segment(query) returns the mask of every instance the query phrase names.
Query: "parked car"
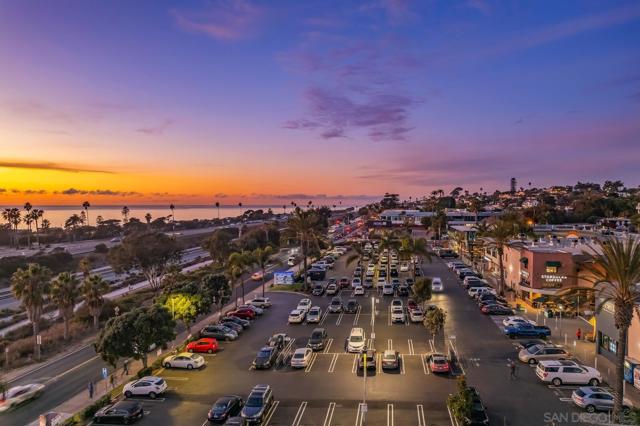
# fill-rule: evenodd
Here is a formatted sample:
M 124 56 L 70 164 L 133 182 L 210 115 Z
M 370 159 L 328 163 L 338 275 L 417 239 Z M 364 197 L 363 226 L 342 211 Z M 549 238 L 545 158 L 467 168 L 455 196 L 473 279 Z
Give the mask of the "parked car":
M 338 283 L 340 288 L 348 288 L 350 284 L 349 279 L 348 277 L 341 277 Z
M 200 339 L 188 343 L 186 347 L 187 352 L 207 353 L 211 354 L 218 351 L 219 347 L 217 340 L 214 338 L 200 338 Z
M 406 301 L 407 309 L 412 310 L 418 308 L 419 308 L 419 306 L 415 301 L 414 299 L 410 298 Z
M 267 297 L 256 297 L 247 303 L 247 304 L 258 307 L 264 309 L 264 308 L 268 308 L 272 306 L 272 304 L 269 298 Z
M 285 333 L 276 333 L 269 338 L 266 343 L 267 346 L 275 347 L 279 350 L 281 350 L 293 339 Z
M 527 319 L 521 316 L 507 316 L 503 321 L 503 325 L 506 327 L 519 324 L 523 324 L 528 323 L 534 325 L 536 324 L 535 321 Z
M 322 284 L 316 284 L 313 289 L 312 291 L 312 295 L 317 296 L 321 296 L 324 292 L 325 290 Z
M 240 308 L 238 309 L 227 313 L 226 316 L 235 316 L 242 319 L 248 320 L 252 320 L 256 317 L 256 313 L 252 310 L 250 309 L 246 309 Z
M 224 426 L 248 426 L 249 422 L 245 419 L 239 416 L 235 416 L 227 419 L 227 420 L 224 424 Z
M 536 369 L 536 374 L 540 380 L 546 383 L 551 383 L 555 386 L 559 386 L 563 384 L 571 384 L 588 385 L 594 387 L 598 386 L 602 381 L 602 377 L 600 373 L 597 369 L 588 366 L 580 365 L 573 361 L 540 361 Z
M 136 380 L 125 384 L 123 388 L 123 394 L 126 398 L 130 398 L 133 396 L 147 396 L 152 399 L 154 399 L 165 392 L 167 388 L 167 383 L 163 378 L 154 376 L 146 376 Z
M 143 407 L 141 402 L 124 400 L 107 406 L 102 408 L 95 413 L 93 417 L 93 423 L 99 424 L 102 423 L 114 423 L 129 424 L 134 422 L 143 418 L 144 414 Z
M 225 326 L 221 325 L 208 325 L 203 328 L 199 333 L 201 337 L 210 337 L 214 338 L 219 341 L 231 341 L 237 339 L 238 335 L 235 331 Z
M 544 340 L 540 339 L 532 339 L 528 340 L 522 340 L 517 343 L 517 348 L 522 349 L 528 348 L 535 345 L 541 344 L 543 345 L 548 343 Z
M 432 279 L 432 283 L 431 288 L 433 292 L 442 292 L 444 288 L 443 283 L 440 277 L 433 277 Z
M 384 350 L 382 357 L 382 364 L 381 366 L 383 370 L 397 370 L 400 366 L 400 357 L 398 351 L 392 350 Z
M 244 329 L 245 328 L 241 325 L 235 322 L 230 320 L 230 318 L 237 318 L 239 317 L 235 317 L 231 316 L 233 317 L 226 317 L 221 319 L 219 323 L 220 324 L 231 329 L 235 331 L 239 334 L 241 334 Z
M 422 323 L 424 320 L 424 313 L 422 309 L 418 307 L 409 310 L 409 318 L 412 323 Z
M 307 298 L 303 298 L 305 299 L 301 299 L 296 308 L 296 309 L 301 311 L 305 313 L 305 314 L 309 311 L 312 306 L 312 301 Z
M 238 317 L 232 316 L 226 316 L 221 319 L 222 322 L 229 321 L 231 321 L 242 326 L 244 329 L 249 328 L 251 324 L 250 320 L 245 320 Z
M 511 338 L 522 337 L 537 337 L 543 339 L 551 335 L 551 330 L 546 326 L 542 326 L 527 324 L 520 324 L 518 325 L 510 326 L 504 328 L 504 334 Z
M 462 422 L 464 426 L 489 426 L 489 418 L 485 407 L 480 398 L 478 391 L 474 388 L 470 386 L 469 391 L 471 398 L 471 408 L 469 417 L 464 418 Z
M 193 369 L 197 369 L 203 367 L 205 363 L 205 359 L 200 355 L 195 354 L 186 352 L 174 355 L 170 355 L 163 360 L 162 365 L 166 368 L 184 368 L 189 370 Z
M 328 308 L 330 313 L 338 313 L 342 312 L 343 307 L 341 298 L 339 297 L 334 297 L 331 301 Z
M 358 309 L 358 302 L 354 299 L 349 299 L 346 304 L 344 308 L 344 312 L 347 313 L 357 313 Z
M 239 415 L 244 403 L 243 399 L 239 396 L 235 395 L 226 395 L 217 399 L 208 413 L 208 421 L 215 423 L 221 423 L 232 417 Z
M 393 306 L 391 309 L 391 319 L 393 323 L 404 323 L 405 321 L 405 316 L 404 309 L 400 306 Z
M 365 357 L 366 359 L 366 370 L 375 370 L 377 366 L 376 363 L 376 351 L 372 349 L 369 349 L 357 356 L 357 369 L 360 371 L 364 370 L 365 364 Z
M 353 296 L 364 296 L 365 294 L 365 290 L 363 286 L 359 285 L 355 287 L 353 291 Z
M 564 360 L 570 358 L 571 355 L 568 351 L 561 347 L 553 345 L 535 345 L 525 349 L 520 350 L 518 357 L 520 361 L 533 365 L 539 361 L 546 360 Z
M 509 307 L 498 304 L 490 304 L 485 306 L 481 309 L 482 313 L 489 315 L 513 315 L 514 313 L 513 309 Z
M 394 295 L 394 289 L 392 285 L 390 284 L 386 284 L 386 282 L 383 286 L 382 294 L 385 295 Z
M 575 404 L 581 408 L 585 408 L 587 412 L 592 413 L 599 411 L 612 411 L 615 399 L 614 395 L 602 388 L 596 387 L 581 387 L 573 391 L 572 395 L 572 399 Z M 623 414 L 628 415 L 631 410 L 631 405 L 626 402 L 628 401 L 623 401 Z
M 263 315 L 265 309 L 252 304 L 245 303 L 245 304 L 239 305 L 238 308 L 239 309 L 254 311 L 252 312 L 257 316 Z
M 301 310 L 297 309 L 293 309 L 290 313 L 288 317 L 288 323 L 291 324 L 300 324 L 304 321 L 305 317 L 305 312 Z
M 366 341 L 365 333 L 363 329 L 359 327 L 353 327 L 351 331 L 347 341 L 347 352 L 354 353 L 361 352 L 364 347 L 365 347 Z
M 408 272 L 409 270 L 409 264 L 406 262 L 402 262 L 400 265 L 400 272 Z
M 17 405 L 36 398 L 43 392 L 45 385 L 36 383 L 32 384 L 29 384 L 11 387 L 6 392 L 4 399 L 0 399 L 0 412 L 6 411 Z
M 373 286 L 373 279 L 371 278 L 365 278 L 364 283 L 363 281 L 363 286 L 366 288 L 372 288 Z
M 409 292 L 409 287 L 405 285 L 400 285 L 397 290 L 398 294 L 398 296 L 405 297 L 409 296 L 410 290 Z
M 450 364 L 447 356 L 439 353 L 432 353 L 427 356 L 427 360 L 429 367 L 433 373 L 449 373 L 450 369 Z
M 306 318 L 308 324 L 309 323 L 316 323 L 320 322 L 322 314 L 322 309 L 318 306 L 313 306 L 309 311 Z
M 258 351 L 254 360 L 252 364 L 253 368 L 257 370 L 262 369 L 269 369 L 274 365 L 278 355 L 279 351 L 277 347 L 271 346 L 265 346 Z
M 328 336 L 326 330 L 323 328 L 315 328 L 312 332 L 307 344 L 308 347 L 315 351 L 324 349 Z
M 292 356 L 290 361 L 291 367 L 296 368 L 304 368 L 308 366 L 313 350 L 308 347 L 300 348 L 296 349 Z
M 262 423 L 266 416 L 274 401 L 272 389 L 269 385 L 255 385 L 248 397 L 241 411 L 241 417 L 245 419 L 250 425 L 258 425 Z
M 326 294 L 329 295 L 333 295 L 337 294 L 338 290 L 337 285 L 335 284 L 329 284 L 326 289 Z

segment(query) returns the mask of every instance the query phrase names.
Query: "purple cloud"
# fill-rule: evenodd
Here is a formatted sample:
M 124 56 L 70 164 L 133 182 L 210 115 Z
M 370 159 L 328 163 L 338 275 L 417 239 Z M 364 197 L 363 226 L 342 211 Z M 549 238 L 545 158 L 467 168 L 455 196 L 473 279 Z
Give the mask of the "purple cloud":
M 141 128 L 136 129 L 137 132 L 142 133 L 148 135 L 160 135 L 164 133 L 175 121 L 171 119 L 164 119 L 162 122 L 155 126 L 152 126 Z
M 99 189 L 93 190 L 82 190 L 74 188 L 70 188 L 62 191 L 54 191 L 54 194 L 71 195 L 88 195 L 111 196 L 141 196 L 142 194 L 138 192 L 132 191 L 116 191 L 107 189 L 103 190 Z
M 195 11 L 188 11 L 172 10 L 171 12 L 178 26 L 184 30 L 196 33 L 202 33 L 219 40 L 224 40 L 228 41 L 246 38 L 251 36 L 255 30 L 257 21 L 263 16 L 263 9 L 246 0 L 213 0 L 205 10 Z

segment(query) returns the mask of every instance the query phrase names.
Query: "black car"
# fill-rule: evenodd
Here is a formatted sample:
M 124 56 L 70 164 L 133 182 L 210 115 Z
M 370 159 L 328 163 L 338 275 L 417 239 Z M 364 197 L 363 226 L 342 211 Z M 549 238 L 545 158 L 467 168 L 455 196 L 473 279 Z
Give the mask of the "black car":
M 270 385 L 255 385 L 246 401 L 246 402 L 241 412 L 241 417 L 246 420 L 248 425 L 256 425 L 261 424 L 267 415 L 274 401 L 272 391 Z
M 380 269 L 378 272 L 378 277 L 382 278 L 386 278 L 387 274 L 386 269 Z
M 244 403 L 241 397 L 234 395 L 227 395 L 222 397 L 218 398 L 208 413 L 208 420 L 215 423 L 222 423 L 230 417 L 239 415 Z
M 233 335 L 233 331 L 227 327 L 222 325 L 208 325 L 203 328 L 200 332 L 200 337 L 211 337 L 216 339 L 220 341 L 232 340 L 234 339 Z M 237 334 L 234 336 L 237 337 Z
M 472 403 L 469 417 L 465 417 L 462 422 L 463 425 L 468 426 L 482 426 L 489 425 L 489 419 L 488 415 L 486 411 L 486 407 L 484 406 L 476 389 L 470 386 L 469 391 L 471 398 Z
M 369 370 L 371 369 L 376 370 L 376 354 L 375 350 L 366 350 L 366 369 Z M 364 370 L 364 365 L 365 357 L 364 353 L 362 353 L 357 355 L 357 367 L 359 371 Z
M 139 402 L 126 400 L 115 403 L 115 404 L 104 407 L 95 413 L 93 417 L 93 422 L 97 424 L 102 423 L 108 423 L 129 424 L 137 420 L 141 419 L 144 415 L 142 404 Z
M 398 277 L 399 275 L 398 269 L 394 268 L 390 269 L 390 276 L 393 277 Z
M 224 424 L 224 426 L 246 426 L 250 424 L 243 418 L 238 416 L 234 417 L 232 417 L 227 420 Z
M 414 283 L 414 280 L 412 278 L 408 278 L 405 280 L 405 284 L 410 287 L 412 287 Z
M 239 334 L 244 330 L 243 326 L 235 322 L 230 320 L 229 317 L 220 320 L 219 324 L 231 329 L 235 331 Z
M 344 312 L 347 313 L 356 313 L 358 309 L 358 302 L 354 299 L 349 299 L 344 309 Z
M 409 287 L 405 285 L 402 285 L 398 287 L 398 296 L 409 296 Z
M 476 272 L 468 270 L 463 270 L 458 273 L 458 278 L 462 280 L 467 277 L 471 277 L 471 276 L 480 278 Z
M 317 284 L 313 289 L 312 291 L 312 295 L 319 296 L 323 294 L 324 292 L 324 288 L 321 284 Z
M 417 267 L 415 269 L 415 275 L 416 277 L 420 277 L 423 276 L 423 272 L 421 268 Z
M 488 315 L 514 315 L 514 311 L 510 308 L 502 305 L 496 305 L 498 304 L 494 305 L 489 305 L 484 308 L 483 313 L 487 314 Z
M 267 369 L 271 368 L 274 364 L 278 354 L 278 348 L 270 346 L 265 346 L 259 350 L 252 364 L 255 369 Z
M 221 321 L 230 321 L 240 325 L 245 329 L 250 327 L 251 323 L 249 320 L 246 320 L 238 317 L 232 316 L 226 316 L 221 319 Z
M 310 348 L 315 351 L 324 349 L 326 342 L 328 336 L 324 328 L 315 328 L 312 332 L 307 345 Z
M 523 340 L 518 342 L 518 347 L 521 349 L 527 349 L 530 347 L 541 344 L 547 344 L 547 342 L 543 340 L 539 339 L 533 339 L 529 340 Z

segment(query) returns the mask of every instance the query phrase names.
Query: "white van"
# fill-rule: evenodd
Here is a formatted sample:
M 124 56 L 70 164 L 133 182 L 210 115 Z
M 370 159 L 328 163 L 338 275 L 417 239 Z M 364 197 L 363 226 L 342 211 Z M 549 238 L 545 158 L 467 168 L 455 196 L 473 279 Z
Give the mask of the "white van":
M 496 294 L 496 292 L 493 288 L 489 287 L 471 287 L 468 292 L 469 297 L 473 298 L 477 295 L 480 294 L 491 293 Z
M 432 287 L 432 292 L 442 292 L 443 290 L 443 283 L 440 277 L 434 277 L 432 278 L 432 282 L 431 289 Z
M 353 353 L 357 353 L 362 351 L 365 347 L 366 341 L 365 333 L 363 329 L 358 327 L 351 328 L 351 331 L 347 343 L 347 352 Z

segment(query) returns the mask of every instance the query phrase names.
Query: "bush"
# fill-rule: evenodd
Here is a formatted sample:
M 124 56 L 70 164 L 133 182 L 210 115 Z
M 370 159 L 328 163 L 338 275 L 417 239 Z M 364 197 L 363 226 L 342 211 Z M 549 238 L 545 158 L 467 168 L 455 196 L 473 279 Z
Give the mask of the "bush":
M 94 403 L 87 407 L 82 411 L 80 415 L 83 420 L 91 419 L 94 414 L 99 410 L 105 406 L 111 403 L 111 395 L 107 394 L 99 399 Z
M 465 376 L 459 376 L 457 384 L 457 393 L 449 396 L 447 400 L 447 404 L 453 416 L 456 420 L 461 421 L 470 416 L 472 404 L 472 398 L 471 391 L 467 385 Z
M 96 245 L 94 251 L 97 253 L 105 254 L 108 253 L 108 248 L 105 243 L 101 243 Z
M 151 367 L 146 367 L 148 368 L 143 368 L 139 370 L 136 374 L 138 378 L 140 378 L 151 375 L 153 371 Z

